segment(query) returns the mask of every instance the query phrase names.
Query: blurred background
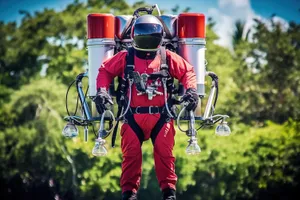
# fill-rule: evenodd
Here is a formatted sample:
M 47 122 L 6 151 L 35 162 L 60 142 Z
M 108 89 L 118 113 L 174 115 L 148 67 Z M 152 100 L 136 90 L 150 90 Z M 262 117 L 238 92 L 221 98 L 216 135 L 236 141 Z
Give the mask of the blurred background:
M 184 12 L 199 12 L 206 15 L 207 25 L 207 70 L 214 71 L 219 75 L 220 93 L 215 113 L 228 114 L 232 134 L 227 137 L 217 137 L 214 133 L 214 127 L 204 129 L 198 132 L 198 142 L 202 150 L 201 155 L 189 157 L 184 153 L 188 138 L 181 132 L 177 132 L 175 149 L 178 199 L 197 200 L 272 199 L 286 200 L 295 198 L 300 195 L 300 99 L 300 2 L 296 0 L 218 0 L 160 1 L 148 0 L 144 1 L 124 0 L 8 0 L 0 0 L 0 199 L 43 199 L 47 200 L 80 199 L 110 200 L 119 199 L 121 194 L 119 183 L 121 168 L 120 136 L 117 140 L 117 147 L 109 150 L 108 156 L 99 158 L 91 156 L 94 138 L 91 133 L 88 144 L 83 141 L 83 129 L 79 129 L 81 135 L 73 140 L 62 137 L 62 130 L 65 124 L 63 117 L 67 115 L 65 107 L 65 98 L 67 87 L 76 76 L 87 69 L 86 30 L 86 18 L 89 13 L 111 13 L 115 15 L 126 14 L 130 15 L 139 7 L 157 3 L 164 14 L 178 14 Z M 159 187 L 155 176 L 151 141 L 143 143 L 143 174 L 139 196 L 141 200 L 160 199 Z M 72 87 L 69 98 L 70 111 L 75 109 L 77 92 Z

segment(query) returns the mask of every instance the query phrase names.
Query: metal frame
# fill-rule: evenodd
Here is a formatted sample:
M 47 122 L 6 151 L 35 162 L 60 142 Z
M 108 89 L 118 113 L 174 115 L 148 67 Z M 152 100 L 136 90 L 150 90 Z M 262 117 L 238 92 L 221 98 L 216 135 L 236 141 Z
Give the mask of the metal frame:
M 204 115 L 199 117 L 194 116 L 191 112 L 186 116 L 182 116 L 184 113 L 185 105 L 176 118 L 178 127 L 182 132 L 190 132 L 190 130 L 183 130 L 180 126 L 180 120 L 187 120 L 193 123 L 189 125 L 193 130 L 195 127 L 195 122 L 200 121 L 201 127 L 206 126 L 210 126 L 230 116 L 226 115 L 213 115 L 214 111 L 213 101 L 216 97 L 217 99 L 216 92 L 218 86 L 217 83 L 213 79 L 208 99 L 205 109 Z M 84 137 L 86 142 L 88 137 L 87 134 L 88 134 L 87 127 L 97 121 L 104 123 L 104 121 L 108 121 L 112 122 L 115 121 L 114 116 L 110 117 L 101 116 L 93 117 L 89 106 L 86 100 L 86 97 L 83 91 L 82 86 L 82 80 L 84 77 L 88 77 L 88 72 L 79 74 L 76 78 L 76 85 L 78 96 L 80 100 L 83 115 L 82 117 L 78 116 L 71 116 L 65 117 L 65 120 L 73 123 L 80 126 L 84 126 L 85 130 L 85 133 Z M 100 124 L 100 128 L 104 129 L 103 124 Z M 200 99 L 204 98 L 202 96 Z M 186 135 L 191 135 L 190 133 Z M 116 120 L 120 120 L 120 118 Z

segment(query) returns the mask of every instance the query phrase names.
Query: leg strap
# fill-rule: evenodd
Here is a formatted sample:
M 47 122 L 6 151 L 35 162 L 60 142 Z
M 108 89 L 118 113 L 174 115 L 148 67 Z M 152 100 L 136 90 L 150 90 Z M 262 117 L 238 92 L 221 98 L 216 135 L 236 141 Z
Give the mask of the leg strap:
M 136 122 L 134 118 L 133 114 L 129 113 L 131 114 L 127 114 L 125 117 L 125 118 L 128 123 L 128 124 L 135 133 L 139 140 L 141 145 L 142 145 L 142 144 L 144 140 L 144 135 L 143 131 L 140 127 Z
M 167 114 L 161 114 L 159 119 L 154 127 L 151 132 L 151 137 L 152 143 L 154 146 L 156 138 L 158 134 L 166 122 L 168 118 L 169 118 Z

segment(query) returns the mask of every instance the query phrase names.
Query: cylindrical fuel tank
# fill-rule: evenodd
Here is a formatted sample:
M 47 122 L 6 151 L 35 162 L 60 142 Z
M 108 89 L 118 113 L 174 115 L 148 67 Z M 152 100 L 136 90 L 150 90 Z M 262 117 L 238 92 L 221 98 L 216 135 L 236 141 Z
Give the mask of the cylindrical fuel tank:
M 115 33 L 115 17 L 111 14 L 106 14 L 95 13 L 87 15 L 87 37 L 88 59 L 88 66 L 89 88 L 89 96 L 95 96 L 97 92 L 96 83 L 96 79 L 98 74 L 98 70 L 104 60 L 108 59 L 114 55 L 114 49 L 115 43 L 114 39 Z
M 181 13 L 178 17 L 178 46 L 179 54 L 184 58 L 192 65 L 194 66 L 196 74 L 197 80 L 197 93 L 200 97 L 205 95 L 205 76 L 206 72 L 205 63 L 205 47 L 206 43 L 205 38 L 205 15 L 198 13 Z

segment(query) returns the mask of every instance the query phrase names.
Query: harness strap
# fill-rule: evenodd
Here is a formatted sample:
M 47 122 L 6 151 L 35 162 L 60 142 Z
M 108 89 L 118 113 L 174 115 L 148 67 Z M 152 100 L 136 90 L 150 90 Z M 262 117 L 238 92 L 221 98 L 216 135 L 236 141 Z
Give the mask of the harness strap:
M 176 93 L 176 91 L 174 83 L 174 78 L 170 76 L 168 63 L 167 61 L 166 50 L 165 46 L 161 46 L 160 49 L 161 58 L 161 62 L 160 73 L 165 77 L 167 77 L 167 92 L 170 94 Z
M 154 127 L 151 132 L 151 140 L 153 145 L 155 145 L 155 141 L 157 137 L 158 134 L 166 122 L 168 118 L 168 114 L 166 113 L 162 113 L 164 114 L 161 114 L 159 119 L 158 121 Z M 161 59 L 161 64 L 160 68 L 162 72 L 162 73 L 166 73 L 169 74 L 169 70 L 168 72 L 169 66 L 167 65 L 166 50 L 164 46 L 163 45 L 160 49 Z
M 168 68 L 166 54 L 166 50 L 164 46 L 162 46 L 160 47 L 161 61 L 161 68 L 160 66 L 161 70 L 168 70 L 169 66 Z
M 138 107 L 134 108 L 131 108 L 132 114 L 125 115 L 129 125 L 130 126 L 137 136 L 141 144 L 141 146 L 144 140 L 144 135 L 142 130 L 136 122 L 134 118 L 133 114 L 144 113 L 155 114 L 153 113 L 163 113 L 164 109 L 164 107 Z M 169 117 L 165 114 L 160 114 L 160 118 L 154 127 L 151 133 L 151 138 L 153 145 L 154 145 L 156 137 L 166 121 L 166 119 Z M 128 50 L 127 59 L 127 65 L 125 71 L 125 76 L 127 71 L 127 78 L 130 74 L 130 70 L 133 71 L 135 67 L 131 68 L 131 66 L 134 66 L 134 49 L 132 48 Z M 161 47 L 160 54 L 161 52 L 161 67 L 160 65 L 161 70 L 166 71 L 167 71 L 168 74 L 168 67 L 166 59 L 166 51 L 164 47 Z
M 154 106 L 144 107 L 137 106 L 139 107 L 131 107 L 131 110 L 133 114 L 156 114 L 163 113 L 165 109 L 164 105 L 163 107 Z
M 136 122 L 134 118 L 133 114 L 127 114 L 125 117 L 128 123 L 128 124 L 134 132 L 138 138 L 140 142 L 140 144 L 141 146 L 144 140 L 144 135 L 143 131 L 140 127 Z
M 126 58 L 126 65 L 124 73 L 125 79 L 129 78 L 128 75 L 130 75 L 131 72 L 134 71 L 134 49 L 133 47 L 129 47 L 128 50 L 128 52 Z
M 153 146 L 155 145 L 155 141 L 157 137 L 157 136 L 164 125 L 169 117 L 168 116 L 167 114 L 161 114 L 159 119 L 154 127 L 151 132 L 151 135 L 150 135 Z
M 168 114 L 164 112 L 165 105 L 164 107 L 141 107 L 131 108 L 132 113 L 127 113 L 124 118 L 127 120 L 128 124 L 136 134 L 139 139 L 141 146 L 144 140 L 144 135 L 142 130 L 136 122 L 132 114 L 145 113 L 153 114 L 157 113 L 161 113 L 160 118 L 154 127 L 151 133 L 151 138 L 153 145 L 158 134 L 160 130 L 163 126 L 165 122 L 169 119 Z M 131 75 L 134 70 L 134 48 L 130 47 L 127 54 L 126 59 L 126 66 L 124 72 L 124 79 L 120 82 L 124 85 L 120 87 L 121 90 L 124 89 L 124 91 L 120 91 L 121 93 L 121 99 L 126 98 L 129 85 L 128 86 L 128 81 Z M 171 93 L 173 87 L 169 87 L 169 86 L 173 86 L 173 78 L 169 76 L 169 67 L 167 63 L 166 50 L 163 45 L 160 49 L 161 60 L 160 67 L 161 72 L 157 74 L 152 74 L 153 78 L 157 77 L 170 77 L 168 81 L 168 87 Z M 116 136 L 115 136 L 117 128 L 116 126 L 114 132 L 112 139 L 115 140 Z M 115 141 L 112 141 L 113 146 Z M 121 107 L 118 108 L 121 109 Z
M 126 58 L 126 64 L 124 72 L 124 78 L 120 77 L 118 77 L 119 84 L 117 90 L 116 98 L 118 105 L 117 119 L 118 118 L 119 118 L 122 113 L 121 114 L 122 109 L 124 113 L 126 101 L 126 100 L 128 85 L 129 85 L 128 81 L 130 73 L 132 73 L 133 70 L 134 72 L 134 50 L 131 46 L 129 49 L 128 47 L 128 52 Z M 115 147 L 115 141 L 116 139 L 119 122 L 119 120 L 118 120 L 112 134 L 112 139 L 111 143 L 112 147 Z

